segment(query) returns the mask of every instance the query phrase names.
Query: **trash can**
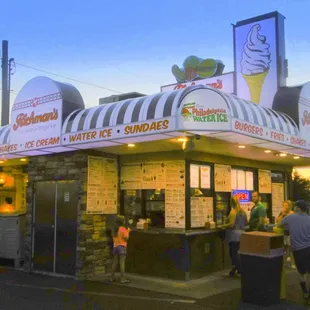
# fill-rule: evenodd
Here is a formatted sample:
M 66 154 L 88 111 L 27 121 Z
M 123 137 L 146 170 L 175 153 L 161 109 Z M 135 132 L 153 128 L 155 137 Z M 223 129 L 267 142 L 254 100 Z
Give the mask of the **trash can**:
M 281 283 L 281 277 L 282 271 L 284 250 L 283 247 L 283 236 L 274 233 L 262 232 L 249 232 L 241 235 L 240 245 L 241 273 L 241 283 L 242 299 L 244 302 L 256 305 L 267 306 L 278 304 L 280 303 Z

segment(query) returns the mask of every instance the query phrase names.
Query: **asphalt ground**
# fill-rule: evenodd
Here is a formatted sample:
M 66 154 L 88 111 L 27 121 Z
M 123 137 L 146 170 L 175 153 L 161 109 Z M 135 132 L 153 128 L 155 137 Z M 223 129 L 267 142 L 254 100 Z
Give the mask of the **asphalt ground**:
M 175 310 L 179 309 L 198 310 L 206 309 L 213 310 L 219 309 L 228 310 L 258 310 L 263 309 L 282 310 L 297 310 L 308 309 L 301 298 L 299 288 L 296 284 L 296 280 L 295 273 L 291 273 L 292 276 L 288 277 L 288 291 L 287 296 L 288 302 L 277 306 L 265 307 L 243 304 L 241 301 L 241 292 L 239 288 L 231 291 L 219 294 L 203 299 L 195 299 L 150 291 L 145 288 L 145 290 L 128 287 L 125 285 L 118 285 L 107 283 L 102 283 L 87 281 L 76 281 L 72 279 L 59 278 L 27 273 L 6 268 L 0 268 L 0 309 L 7 310 L 31 309 L 40 310 L 70 309 L 101 310 L 118 310 L 125 309 L 148 310 L 157 309 L 164 310 L 168 309 Z

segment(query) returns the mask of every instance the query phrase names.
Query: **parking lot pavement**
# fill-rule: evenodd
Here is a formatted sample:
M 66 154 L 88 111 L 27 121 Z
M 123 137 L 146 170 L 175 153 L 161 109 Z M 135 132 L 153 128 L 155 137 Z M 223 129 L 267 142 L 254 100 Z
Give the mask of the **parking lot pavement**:
M 214 294 L 205 298 L 192 298 L 178 294 L 171 294 L 149 290 L 147 286 L 144 289 L 131 287 L 124 285 L 117 285 L 106 283 L 101 283 L 90 281 L 78 281 L 71 279 L 59 278 L 26 273 L 19 271 L 2 268 L 0 271 L 0 309 L 21 310 L 25 309 L 52 310 L 60 309 L 123 310 L 131 309 L 142 310 L 150 310 L 155 309 L 166 310 L 175 310 L 179 309 L 190 310 L 268 310 L 305 310 L 310 308 L 306 307 L 301 297 L 300 291 L 295 273 L 293 272 L 289 274 L 287 284 L 287 296 L 288 302 L 277 306 L 267 307 L 260 307 L 241 303 L 241 292 L 240 288 Z

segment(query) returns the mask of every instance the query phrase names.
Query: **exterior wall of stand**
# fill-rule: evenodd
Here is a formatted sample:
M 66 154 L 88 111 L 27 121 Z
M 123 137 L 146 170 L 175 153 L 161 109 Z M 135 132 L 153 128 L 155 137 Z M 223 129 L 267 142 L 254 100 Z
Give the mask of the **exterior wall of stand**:
M 38 181 L 78 180 L 78 184 L 79 202 L 77 208 L 77 234 L 76 277 L 80 279 L 86 279 L 96 275 L 105 274 L 111 264 L 111 253 L 110 246 L 106 230 L 107 219 L 105 215 L 86 215 L 88 156 L 93 156 L 112 157 L 105 154 L 93 151 L 77 151 L 77 152 L 31 157 L 29 158 L 28 175 L 27 200 L 27 226 L 25 240 L 25 254 L 24 271 L 31 271 L 32 235 L 34 183 Z

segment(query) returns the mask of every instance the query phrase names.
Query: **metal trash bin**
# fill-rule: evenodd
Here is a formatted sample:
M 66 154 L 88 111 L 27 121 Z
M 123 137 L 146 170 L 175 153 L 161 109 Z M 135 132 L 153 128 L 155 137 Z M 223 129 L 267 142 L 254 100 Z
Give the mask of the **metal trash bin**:
M 250 232 L 242 234 L 240 242 L 241 276 L 242 296 L 242 300 L 247 303 L 264 306 L 268 306 L 278 304 L 280 303 L 281 281 L 281 276 L 282 272 L 284 251 L 283 246 L 283 236 L 274 233 L 262 232 Z

